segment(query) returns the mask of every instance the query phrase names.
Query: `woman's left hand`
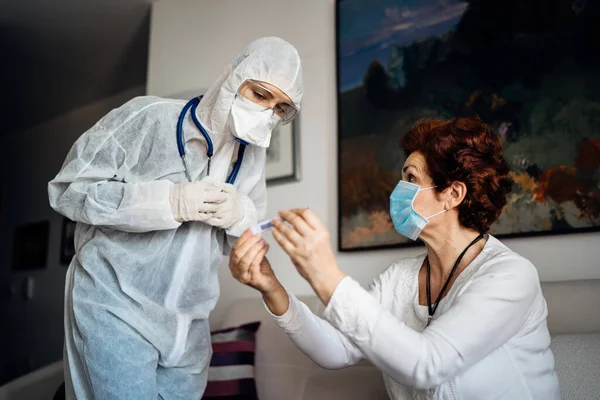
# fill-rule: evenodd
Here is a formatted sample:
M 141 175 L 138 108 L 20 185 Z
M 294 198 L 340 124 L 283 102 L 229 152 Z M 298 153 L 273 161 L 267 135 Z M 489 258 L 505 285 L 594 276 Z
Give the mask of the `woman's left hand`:
M 311 285 L 323 302 L 327 304 L 336 287 L 345 276 L 338 265 L 331 245 L 329 232 L 316 214 L 309 209 L 294 209 L 289 211 L 280 211 L 279 214 L 282 220 L 275 219 L 272 233 L 274 238 L 290 258 L 298 271 Z

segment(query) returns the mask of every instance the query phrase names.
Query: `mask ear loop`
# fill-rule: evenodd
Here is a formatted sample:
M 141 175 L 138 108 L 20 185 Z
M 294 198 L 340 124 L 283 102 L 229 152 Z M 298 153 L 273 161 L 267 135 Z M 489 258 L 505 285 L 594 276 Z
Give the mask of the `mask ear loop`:
M 449 211 L 445 209 L 441 211 L 430 216 L 426 218 L 428 221 L 432 218 L 436 216 L 440 215 L 447 211 Z
M 447 211 L 448 211 L 447 209 L 443 209 L 443 210 L 432 215 L 428 217 L 426 217 L 427 221 L 428 221 L 432 218 L 442 214 L 446 212 Z M 432 186 L 434 187 L 426 188 L 428 189 L 436 187 L 437 186 Z
M 430 186 L 432 187 L 423 188 L 419 187 L 415 193 L 411 202 L 411 207 L 413 211 L 420 215 L 414 208 L 414 202 L 416 199 L 417 195 L 420 191 L 429 190 L 434 188 L 437 186 Z M 418 185 L 411 183 L 413 185 L 418 186 Z
M 411 203 L 411 207 L 412 211 L 427 221 L 427 218 L 425 217 L 417 211 L 416 211 L 414 207 L 414 203 L 419 192 L 423 190 L 427 190 L 432 188 L 436 186 L 431 186 L 433 187 L 425 188 L 418 188 L 413 196 Z M 414 184 L 412 185 L 419 186 L 415 184 Z
M 428 222 L 432 218 L 442 214 L 449 210 L 444 209 L 428 217 L 426 217 L 421 214 L 414 209 L 414 202 L 416 199 L 416 193 L 411 203 L 411 207 L 413 211 L 423 218 Z M 436 186 L 430 186 L 432 187 L 422 188 L 417 189 L 417 193 L 421 191 L 428 190 L 438 187 Z

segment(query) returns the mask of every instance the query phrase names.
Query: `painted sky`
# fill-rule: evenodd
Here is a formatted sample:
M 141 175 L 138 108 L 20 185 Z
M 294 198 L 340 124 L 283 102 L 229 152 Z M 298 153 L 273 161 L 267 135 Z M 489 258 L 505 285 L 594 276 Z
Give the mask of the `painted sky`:
M 440 36 L 449 30 L 454 29 L 467 7 L 467 3 L 460 0 L 341 0 L 338 4 L 339 18 L 338 43 L 339 47 L 341 88 L 344 91 L 360 85 L 370 63 L 377 59 L 386 67 L 393 45 L 406 45 L 423 38 L 433 36 Z

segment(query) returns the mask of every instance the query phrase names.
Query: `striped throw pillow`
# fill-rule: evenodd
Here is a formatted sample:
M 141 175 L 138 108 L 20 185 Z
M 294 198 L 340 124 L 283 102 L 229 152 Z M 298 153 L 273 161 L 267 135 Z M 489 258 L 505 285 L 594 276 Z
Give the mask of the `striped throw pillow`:
M 258 400 L 254 375 L 254 369 L 256 342 L 255 335 L 261 322 L 254 322 L 235 327 L 211 332 L 213 353 L 208 373 L 208 381 L 202 400 Z

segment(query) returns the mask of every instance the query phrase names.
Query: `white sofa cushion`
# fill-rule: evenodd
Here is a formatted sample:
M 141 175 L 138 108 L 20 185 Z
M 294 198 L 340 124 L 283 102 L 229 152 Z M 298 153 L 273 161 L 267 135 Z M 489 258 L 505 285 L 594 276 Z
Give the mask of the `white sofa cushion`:
M 559 378 L 563 400 L 596 399 L 600 399 L 600 333 L 594 334 L 567 334 L 554 336 L 552 339 L 551 347 L 555 357 L 555 366 Z

